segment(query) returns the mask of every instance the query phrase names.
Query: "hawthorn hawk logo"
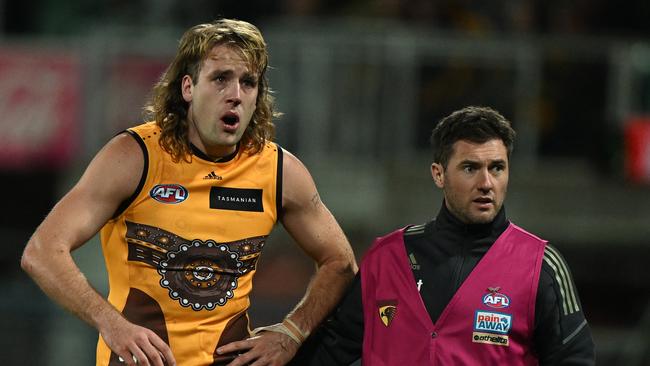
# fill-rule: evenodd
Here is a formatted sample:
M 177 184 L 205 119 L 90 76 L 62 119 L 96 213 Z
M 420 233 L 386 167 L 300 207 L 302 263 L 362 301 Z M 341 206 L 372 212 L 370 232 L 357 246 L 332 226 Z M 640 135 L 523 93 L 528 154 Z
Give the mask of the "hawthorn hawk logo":
M 397 300 L 385 300 L 383 301 L 378 301 L 378 306 L 379 316 L 383 324 L 387 327 L 389 327 L 395 316 L 397 311 Z

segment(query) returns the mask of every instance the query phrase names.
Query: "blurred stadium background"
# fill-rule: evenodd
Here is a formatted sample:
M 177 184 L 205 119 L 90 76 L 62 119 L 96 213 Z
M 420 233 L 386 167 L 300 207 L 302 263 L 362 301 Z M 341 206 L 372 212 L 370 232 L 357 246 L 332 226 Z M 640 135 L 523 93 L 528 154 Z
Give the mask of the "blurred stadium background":
M 140 109 L 152 85 L 173 55 L 178 38 L 188 26 L 223 16 L 250 20 L 262 29 L 270 48 L 272 69 L 270 77 L 283 118 L 277 121 L 277 141 L 302 159 L 313 174 L 324 200 L 343 226 L 360 259 L 373 238 L 403 225 L 428 221 L 439 209 L 440 197 L 429 177 L 428 135 L 435 122 L 453 110 L 469 104 L 492 105 L 512 120 L 518 132 L 507 210 L 513 220 L 550 241 L 562 251 L 570 265 L 595 336 L 600 365 L 650 365 L 650 143 L 650 1 L 471 0 L 457 1 L 405 0 L 284 0 L 280 1 L 70 0 L 0 0 L 0 179 L 2 189 L 0 275 L 3 292 L 0 298 L 0 353 L 3 365 L 93 365 L 97 332 L 50 302 L 19 268 L 19 258 L 27 239 L 51 207 L 74 184 L 95 152 L 118 131 L 141 121 Z M 278 227 L 260 263 L 251 312 L 254 326 L 278 321 L 301 296 L 313 268 L 287 234 Z M 75 253 L 80 266 L 100 292 L 106 293 L 107 287 L 100 245 L 96 238 Z

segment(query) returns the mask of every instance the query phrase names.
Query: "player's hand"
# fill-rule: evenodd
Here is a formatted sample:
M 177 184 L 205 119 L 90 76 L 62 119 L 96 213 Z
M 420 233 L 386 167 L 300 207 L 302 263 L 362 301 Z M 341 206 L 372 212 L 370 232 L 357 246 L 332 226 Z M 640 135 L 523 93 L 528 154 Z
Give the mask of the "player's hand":
M 113 322 L 100 331 L 102 337 L 110 349 L 128 366 L 175 366 L 176 362 L 168 345 L 157 335 L 150 329 L 133 324 L 123 318 L 118 321 Z
M 220 354 L 234 353 L 239 355 L 227 366 L 242 366 L 246 365 L 255 366 L 280 366 L 284 365 L 290 361 L 298 350 L 299 345 L 287 335 L 276 332 L 266 331 L 245 340 L 233 342 L 221 347 L 216 351 Z

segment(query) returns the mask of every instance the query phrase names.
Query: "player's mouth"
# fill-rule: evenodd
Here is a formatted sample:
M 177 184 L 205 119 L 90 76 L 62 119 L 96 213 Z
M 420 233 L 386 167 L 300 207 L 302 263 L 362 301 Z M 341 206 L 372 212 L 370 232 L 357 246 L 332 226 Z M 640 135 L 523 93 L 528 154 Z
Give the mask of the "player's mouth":
M 478 208 L 482 210 L 489 209 L 493 206 L 493 204 L 494 200 L 489 197 L 478 197 L 473 200 L 474 203 L 477 204 Z
M 238 114 L 234 112 L 228 112 L 222 116 L 221 120 L 223 123 L 223 127 L 225 131 L 231 132 L 235 132 L 237 129 L 239 125 L 239 121 L 240 121 Z

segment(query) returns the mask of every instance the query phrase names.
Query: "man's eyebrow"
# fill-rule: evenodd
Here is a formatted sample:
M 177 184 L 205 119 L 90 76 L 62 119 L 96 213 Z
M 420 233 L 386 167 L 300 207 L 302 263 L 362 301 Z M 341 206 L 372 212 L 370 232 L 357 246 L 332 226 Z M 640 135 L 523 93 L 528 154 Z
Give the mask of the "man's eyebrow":
M 234 74 L 234 70 L 225 68 L 226 69 L 216 69 L 208 73 L 208 77 L 222 76 L 229 77 L 233 76 Z M 255 73 L 248 71 L 241 75 L 242 80 L 243 79 L 250 79 L 257 80 L 259 76 Z
M 461 161 L 460 160 L 459 165 L 481 165 L 482 161 L 470 159 L 465 159 Z M 488 165 L 502 164 L 506 164 L 506 160 L 504 159 L 497 159 L 493 160 L 488 160 Z
M 212 71 L 208 74 L 211 77 L 219 75 L 229 76 L 233 74 L 233 70 L 229 69 L 216 69 Z
M 465 159 L 461 161 L 460 160 L 459 165 L 479 165 L 480 163 L 479 161 L 470 159 Z
M 496 159 L 491 161 L 490 160 L 490 164 L 505 164 L 506 162 L 506 160 L 504 159 Z
M 246 71 L 248 72 L 243 73 L 242 78 L 247 78 L 257 80 L 258 76 L 256 73 L 250 71 Z

